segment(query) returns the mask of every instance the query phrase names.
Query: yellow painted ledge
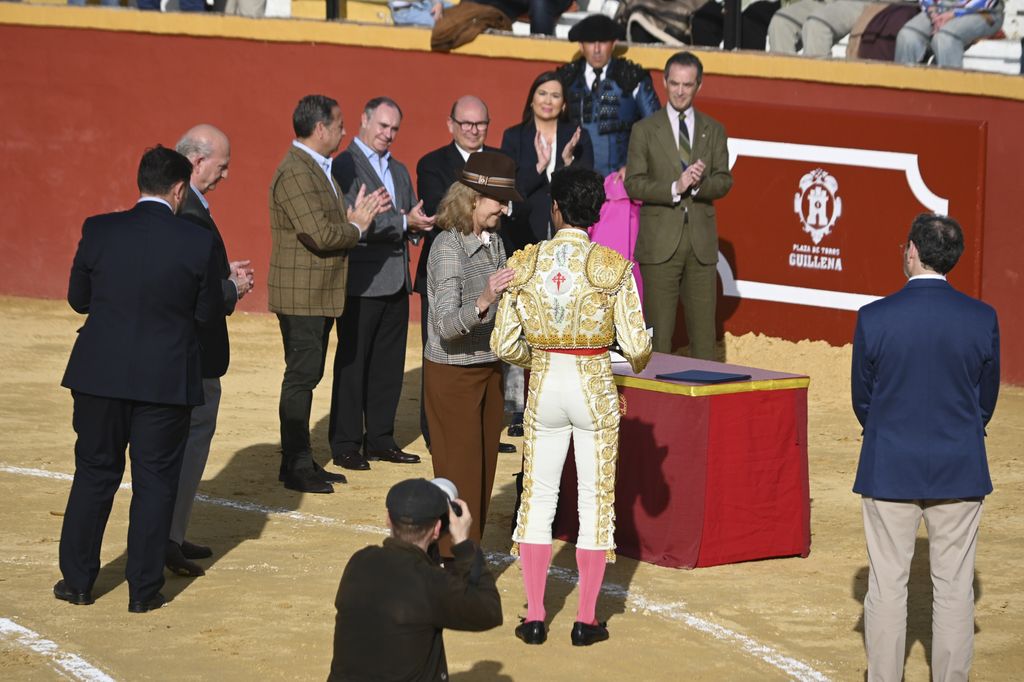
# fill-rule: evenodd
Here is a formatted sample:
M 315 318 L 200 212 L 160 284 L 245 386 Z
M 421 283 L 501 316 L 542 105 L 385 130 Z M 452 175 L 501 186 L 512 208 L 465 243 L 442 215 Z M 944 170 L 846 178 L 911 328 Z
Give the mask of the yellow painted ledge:
M 251 19 L 242 17 L 183 13 L 144 12 L 127 8 L 79 7 L 0 2 L 0 24 L 138 32 L 165 35 L 182 35 L 295 43 L 319 43 L 429 52 L 430 32 L 424 28 L 296 19 Z M 800 58 L 760 53 L 695 50 L 701 57 L 708 74 L 920 91 L 1024 101 L 1024 77 L 980 72 L 951 70 L 857 61 Z M 559 39 L 518 37 L 509 35 L 483 35 L 453 53 L 461 55 L 554 62 L 568 61 L 576 54 L 577 46 Z M 636 46 L 628 50 L 628 57 L 649 69 L 660 69 L 675 49 L 664 47 Z
M 750 392 L 798 389 L 806 389 L 809 385 L 810 378 L 806 377 L 797 377 L 782 379 L 772 379 L 704 385 L 696 385 L 627 376 L 615 375 L 614 380 L 616 385 L 656 392 L 693 397 L 702 397 Z

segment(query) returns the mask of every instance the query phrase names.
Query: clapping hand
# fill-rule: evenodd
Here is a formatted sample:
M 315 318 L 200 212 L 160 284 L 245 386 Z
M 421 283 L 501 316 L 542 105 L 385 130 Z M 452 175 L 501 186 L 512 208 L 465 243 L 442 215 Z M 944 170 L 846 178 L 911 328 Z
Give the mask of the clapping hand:
M 543 173 L 550 163 L 552 151 L 552 147 L 543 136 L 540 131 L 537 131 L 534 142 L 536 154 L 538 160 L 536 168 L 538 174 Z
M 435 216 L 428 216 L 422 211 L 423 200 L 420 200 L 409 212 L 403 212 L 406 216 L 408 229 L 414 232 L 426 232 L 433 229 L 435 221 Z
M 677 190 L 682 194 L 688 190 L 695 189 L 699 186 L 703 178 L 703 174 L 706 167 L 703 161 L 698 159 L 683 170 L 677 182 Z
M 361 233 L 367 230 L 375 217 L 391 208 L 391 199 L 386 189 L 382 187 L 375 191 L 367 194 L 365 185 L 361 185 L 353 205 L 348 212 L 348 220 L 358 228 Z
M 229 278 L 234 284 L 238 293 L 238 299 L 241 300 L 244 295 L 253 289 L 254 283 L 254 269 L 250 267 L 251 261 L 247 260 L 229 262 L 229 267 L 231 271 Z
M 581 128 L 577 127 L 573 135 L 563 149 L 562 154 L 562 159 L 565 166 L 568 166 L 572 164 L 575 149 L 581 137 Z

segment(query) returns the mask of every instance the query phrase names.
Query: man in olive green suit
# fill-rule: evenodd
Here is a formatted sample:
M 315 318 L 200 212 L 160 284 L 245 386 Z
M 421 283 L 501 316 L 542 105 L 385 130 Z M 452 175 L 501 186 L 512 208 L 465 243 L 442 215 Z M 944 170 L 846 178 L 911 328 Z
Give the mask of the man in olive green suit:
M 342 192 L 331 176 L 332 157 L 337 151 L 345 132 L 341 111 L 336 100 L 320 95 L 310 95 L 300 100 L 293 114 L 293 126 L 296 137 L 275 173 L 270 188 L 270 215 L 272 247 L 268 279 L 270 311 L 277 313 L 284 343 L 285 369 L 279 408 L 281 425 L 282 463 L 279 477 L 289 489 L 313 493 L 333 493 L 332 482 L 345 483 L 345 476 L 324 471 L 313 459 L 309 432 L 312 392 L 323 376 L 329 334 L 335 320 L 342 314 L 346 298 L 347 250 L 354 247 L 375 216 L 390 205 L 385 190 L 366 194 L 360 189 L 353 206 L 347 210 Z
M 733 180 L 728 165 L 727 137 L 723 125 L 693 108 L 693 101 L 701 86 L 703 70 L 700 60 L 690 52 L 678 52 L 666 62 L 664 79 L 670 105 L 634 125 L 630 138 L 625 185 L 630 198 L 644 202 L 634 256 L 640 265 L 643 282 L 645 319 L 654 330 L 653 351 L 671 353 L 678 301 L 682 298 L 691 357 L 715 360 L 716 271 L 718 247 L 714 202 L 729 193 Z

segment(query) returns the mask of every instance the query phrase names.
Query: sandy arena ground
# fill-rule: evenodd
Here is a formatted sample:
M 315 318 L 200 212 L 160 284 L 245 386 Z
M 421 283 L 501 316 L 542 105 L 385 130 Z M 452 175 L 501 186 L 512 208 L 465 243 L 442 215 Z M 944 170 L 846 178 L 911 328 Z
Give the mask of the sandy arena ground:
M 93 607 L 75 607 L 53 599 L 50 588 L 58 578 L 57 546 L 73 462 L 70 395 L 59 384 L 79 319 L 63 302 L 0 298 L 4 344 L 0 352 L 0 494 L 0 680 L 323 680 L 330 665 L 336 584 L 351 553 L 382 538 L 385 491 L 398 479 L 431 475 L 430 459 L 418 434 L 419 328 L 410 328 L 406 382 L 396 430 L 400 445 L 425 457 L 420 466 L 376 465 L 370 472 L 347 472 L 350 482 L 332 495 L 304 495 L 286 490 L 276 481 L 278 458 L 277 400 L 284 361 L 275 317 L 238 313 L 230 319 L 233 359 L 224 387 L 219 428 L 190 529 L 190 539 L 215 547 L 204 578 L 189 580 L 169 575 L 164 591 L 174 602 L 147 615 L 129 615 L 123 571 L 129 491 L 119 492 L 108 527 Z M 728 361 L 811 375 L 809 432 L 813 543 L 810 556 L 685 571 L 661 568 L 623 558 L 609 567 L 597 616 L 608 619 L 612 640 L 584 650 L 571 647 L 568 637 L 576 609 L 574 547 L 557 544 L 547 603 L 552 636 L 543 647 L 525 647 L 512 633 L 525 607 L 520 572 L 507 558 L 514 474 L 520 455 L 502 455 L 485 545 L 502 594 L 505 625 L 484 634 L 446 633 L 451 679 L 457 682 L 557 680 L 863 680 L 862 607 L 867 571 L 858 498 L 850 492 L 860 444 L 859 428 L 849 406 L 849 350 L 810 342 L 792 343 L 750 335 L 725 339 Z M 987 440 L 995 493 L 986 501 L 977 563 L 975 680 L 1012 680 L 1024 677 L 1024 581 L 1021 571 L 1024 482 L 1024 389 L 1004 388 Z M 930 589 L 925 551 L 919 551 L 912 572 L 906 680 L 927 680 L 930 627 Z M 314 446 L 325 459 L 330 369 L 314 402 Z

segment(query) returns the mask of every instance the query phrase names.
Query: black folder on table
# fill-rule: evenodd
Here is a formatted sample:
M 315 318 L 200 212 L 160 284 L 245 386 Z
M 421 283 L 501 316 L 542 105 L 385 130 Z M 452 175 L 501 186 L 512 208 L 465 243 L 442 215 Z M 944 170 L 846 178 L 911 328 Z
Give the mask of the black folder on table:
M 700 370 L 687 370 L 671 373 L 657 374 L 655 378 L 695 383 L 712 384 L 748 380 L 752 377 L 746 374 L 730 373 Z

